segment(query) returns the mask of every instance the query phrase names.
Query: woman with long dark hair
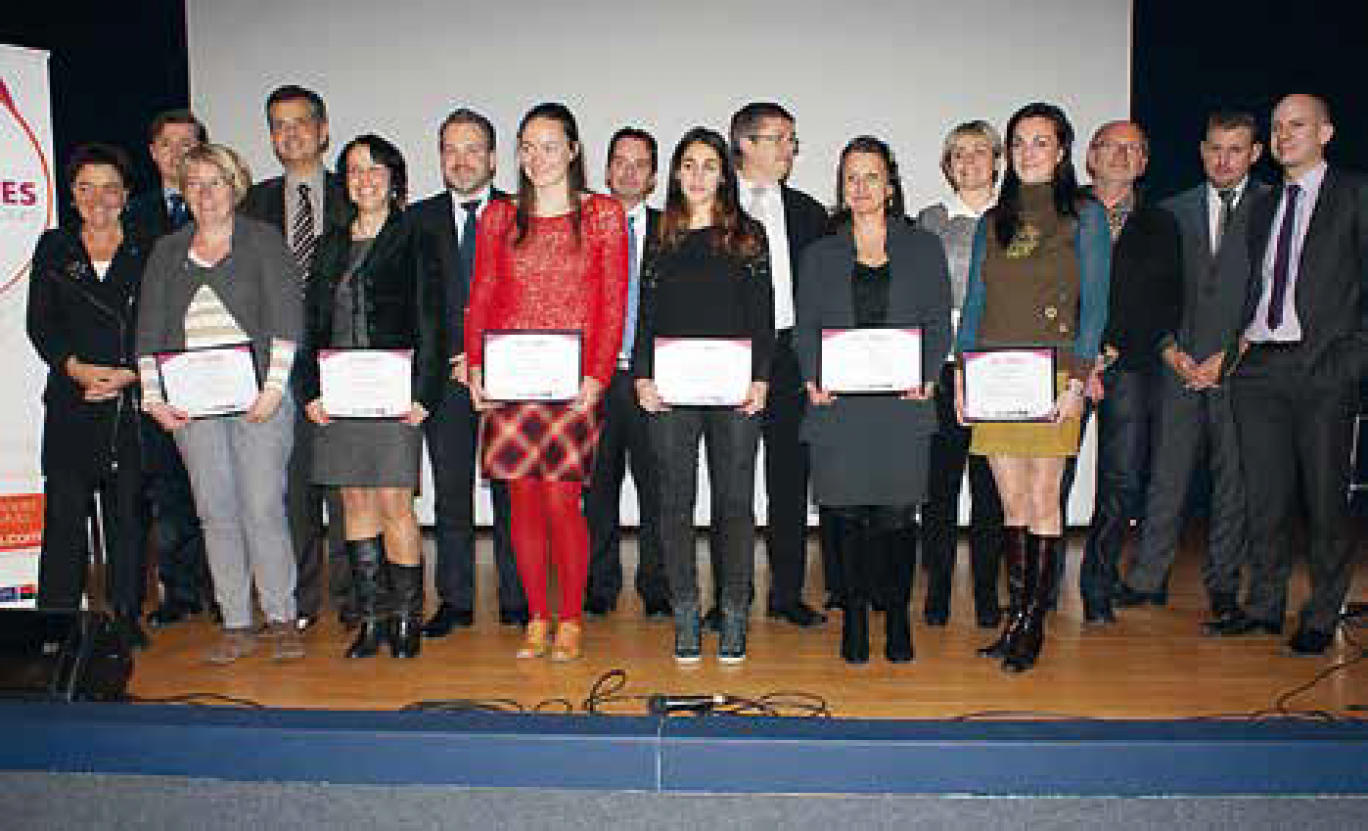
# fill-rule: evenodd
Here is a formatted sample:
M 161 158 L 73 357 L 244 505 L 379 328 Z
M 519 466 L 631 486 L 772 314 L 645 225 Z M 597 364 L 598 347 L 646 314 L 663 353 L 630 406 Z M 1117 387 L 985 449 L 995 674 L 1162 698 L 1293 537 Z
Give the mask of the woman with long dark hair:
M 675 617 L 675 660 L 686 664 L 701 658 L 701 628 L 693 525 L 699 441 L 705 438 L 710 488 L 713 559 L 722 569 L 713 579 L 720 585 L 721 623 L 719 661 L 736 664 L 745 658 L 748 610 L 754 561 L 754 478 L 759 426 L 755 417 L 765 406 L 774 343 L 772 286 L 764 228 L 741 211 L 736 176 L 722 135 L 698 126 L 682 137 L 671 158 L 664 218 L 643 257 L 640 311 L 633 360 L 636 391 L 642 407 L 651 413 L 649 428 L 658 471 L 661 510 L 660 531 Z M 739 407 L 669 406 L 662 400 L 655 381 L 654 348 L 657 337 L 705 337 L 749 340 L 751 349 L 750 384 Z
M 307 353 L 300 362 L 301 397 L 316 428 L 312 476 L 317 483 L 341 488 L 346 544 L 361 621 L 360 631 L 347 653 L 347 657 L 371 657 L 387 637 L 394 657 L 415 657 L 420 650 L 423 585 L 419 529 L 412 501 L 419 481 L 422 438 L 419 426 L 444 395 L 447 345 L 441 278 L 424 252 L 421 232 L 405 212 L 407 189 L 406 165 L 400 151 L 386 139 L 368 133 L 349 142 L 340 153 L 338 167 L 345 180 L 347 201 L 353 217 L 347 227 L 333 227 L 320 241 L 311 267 L 305 307 Z M 347 348 L 411 350 L 412 404 L 399 420 L 331 419 L 320 397 L 318 349 Z M 381 603 L 380 573 L 387 566 L 392 586 L 392 603 Z
M 974 425 L 970 453 L 987 456 L 1004 507 L 1004 557 L 1009 568 L 1010 616 L 999 639 L 980 652 L 1002 659 L 1004 670 L 1019 672 L 1033 667 L 1042 647 L 1045 617 L 1054 587 L 1062 526 L 1060 485 L 1066 459 L 1078 453 L 1086 380 L 1096 364 L 1107 313 L 1111 240 L 1104 211 L 1078 188 L 1071 157 L 1074 132 L 1064 112 L 1052 104 L 1034 103 L 1019 109 L 1008 122 L 1009 163 L 997 205 L 979 223 L 974 241 L 967 292 L 956 347 L 959 352 L 994 346 L 1047 345 L 1057 352 L 1058 397 L 1049 423 L 987 423 Z M 957 375 L 957 406 L 963 416 L 962 372 Z
M 544 103 L 526 113 L 518 130 L 519 191 L 515 202 L 492 201 L 481 216 L 465 337 L 472 403 L 485 413 L 482 428 L 482 465 L 487 476 L 508 481 L 514 547 L 531 617 L 519 658 L 540 657 L 550 650 L 553 661 L 578 659 L 582 651 L 582 609 L 588 562 L 588 531 L 580 505 L 582 487 L 590 476 L 601 423 L 599 402 L 615 368 L 625 310 L 628 267 L 626 221 L 618 201 L 587 192 L 582 148 L 574 116 L 562 103 Z M 495 404 L 486 398 L 483 382 L 485 331 L 490 330 L 575 330 L 582 335 L 582 381 L 577 398 L 567 404 L 531 402 Z M 547 585 L 547 554 L 558 573 L 559 621 L 552 644 Z
M 811 454 L 813 499 L 839 517 L 839 554 L 845 591 L 841 654 L 848 663 L 865 663 L 869 657 L 868 610 L 873 594 L 881 594 L 886 614 L 885 657 L 893 663 L 913 660 L 909 605 L 916 560 L 916 511 L 927 495 L 929 445 L 936 428 L 934 388 L 950 344 L 950 282 L 945 253 L 936 236 L 907 224 L 897 164 L 888 144 L 870 135 L 852 139 L 842 152 L 837 170 L 837 212 L 833 218 L 834 233 L 809 245 L 801 260 L 795 343 L 810 402 L 802 432 Z M 921 384 L 893 395 L 834 395 L 823 387 L 820 366 L 823 328 L 919 328 L 921 336 Z

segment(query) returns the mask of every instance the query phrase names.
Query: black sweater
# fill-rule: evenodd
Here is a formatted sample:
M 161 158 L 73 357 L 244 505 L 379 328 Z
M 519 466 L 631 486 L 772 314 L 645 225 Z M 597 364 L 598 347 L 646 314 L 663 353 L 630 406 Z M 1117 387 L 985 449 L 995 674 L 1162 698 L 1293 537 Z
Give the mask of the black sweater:
M 757 254 L 745 258 L 713 249 L 714 229 L 688 230 L 678 247 L 663 251 L 653 240 L 643 258 L 637 329 L 633 351 L 633 376 L 652 379 L 654 371 L 654 337 L 707 337 L 748 338 L 752 344 L 752 380 L 768 380 L 775 343 L 773 293 L 767 246 L 762 245 Z
M 1166 334 L 1174 332 L 1181 320 L 1183 294 L 1181 237 L 1174 217 L 1162 207 L 1141 202 L 1128 218 L 1113 248 L 1108 320 L 1102 342 L 1119 350 L 1118 368 L 1130 371 L 1152 371 L 1160 367 L 1160 343 Z

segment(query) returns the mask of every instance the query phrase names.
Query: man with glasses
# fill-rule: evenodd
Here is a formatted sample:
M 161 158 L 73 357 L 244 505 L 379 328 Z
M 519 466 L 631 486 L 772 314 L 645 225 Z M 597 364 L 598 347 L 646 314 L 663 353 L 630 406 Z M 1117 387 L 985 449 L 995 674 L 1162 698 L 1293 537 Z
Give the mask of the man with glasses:
M 324 167 L 323 158 L 329 139 L 327 114 L 323 99 L 315 92 L 292 84 L 276 88 L 267 99 L 266 110 L 273 150 L 285 173 L 251 186 L 240 207 L 241 213 L 279 228 L 298 263 L 301 276 L 306 282 L 314 248 L 327 229 L 349 223 L 342 180 Z M 307 629 L 318 619 L 323 599 L 325 550 L 330 554 L 333 596 L 345 626 L 354 624 L 352 605 L 349 601 L 349 570 L 344 564 L 342 502 L 336 490 L 312 485 L 312 426 L 301 407 L 297 408 L 295 438 L 288 471 L 288 516 L 297 565 L 296 600 L 299 630 Z M 326 501 L 328 525 L 324 526 L 323 507 Z
M 1113 245 L 1108 322 L 1102 341 L 1108 367 L 1091 386 L 1091 397 L 1099 400 L 1096 495 L 1093 519 L 1080 572 L 1085 622 L 1095 624 L 1114 623 L 1113 593 L 1120 583 L 1118 562 L 1131 526 L 1141 517 L 1152 436 L 1160 398 L 1162 337 L 1176 329 L 1182 309 L 1182 254 L 1178 228 L 1170 212 L 1143 199 L 1136 186 L 1148 163 L 1147 139 L 1139 125 L 1125 121 L 1107 123 L 1096 132 L 1088 149 L 1087 167 L 1092 180 L 1092 194 L 1106 209 Z
M 756 102 L 745 105 L 733 115 L 730 128 L 731 149 L 736 163 L 742 208 L 765 226 L 773 275 L 777 337 L 767 404 L 761 427 L 764 444 L 767 505 L 766 546 L 770 562 L 771 584 L 767 606 L 768 615 L 805 627 L 819 625 L 826 618 L 802 601 L 806 564 L 809 462 L 799 434 L 806 404 L 806 395 L 792 340 L 796 291 L 795 274 L 802 248 L 826 232 L 827 213 L 814 198 L 785 185 L 799 147 L 793 116 L 778 103 Z

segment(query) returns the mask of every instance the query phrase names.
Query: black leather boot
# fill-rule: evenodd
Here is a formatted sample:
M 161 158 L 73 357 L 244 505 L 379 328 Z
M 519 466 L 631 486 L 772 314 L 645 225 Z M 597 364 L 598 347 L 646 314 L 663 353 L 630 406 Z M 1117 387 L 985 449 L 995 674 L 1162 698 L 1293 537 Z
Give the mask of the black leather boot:
M 981 655 L 1000 658 L 1006 655 L 1008 645 L 1014 634 L 1022 629 L 1029 595 L 1033 590 L 1034 582 L 1028 583 L 1026 566 L 1028 535 L 1025 529 L 1020 527 L 1008 527 L 1004 529 L 1002 559 L 1006 564 L 1008 577 L 1009 605 L 1006 621 L 998 638 L 992 643 L 978 650 Z
M 868 624 L 870 589 L 866 576 L 868 564 L 867 560 L 873 552 L 869 551 L 867 544 L 872 537 L 867 531 L 866 521 L 863 517 L 843 515 L 840 524 L 839 547 L 845 593 L 841 646 L 841 655 L 846 662 L 854 664 L 867 663 L 869 656 L 869 641 Z
M 909 528 L 886 531 L 879 535 L 883 543 L 890 583 L 888 592 L 885 622 L 885 656 L 888 661 L 894 663 L 910 662 L 914 657 L 909 609 L 916 568 L 917 545 L 918 535 L 917 529 L 914 525 Z
M 1021 629 L 1009 642 L 1003 662 L 1003 669 L 1010 672 L 1022 672 L 1034 667 L 1042 648 L 1045 631 L 1045 618 L 1050 608 L 1050 599 L 1054 594 L 1057 583 L 1056 559 L 1060 556 L 1060 547 L 1055 545 L 1056 538 L 1038 537 L 1032 534 L 1027 541 L 1027 580 L 1029 584 L 1031 570 L 1036 572 L 1034 589 L 1029 595 L 1024 624 Z M 1037 557 L 1031 557 L 1032 548 L 1039 553 Z
M 411 566 L 390 562 L 389 571 L 392 582 L 392 596 L 394 609 L 390 632 L 390 643 L 392 656 L 398 658 L 412 658 L 418 656 L 421 646 L 423 622 L 423 568 L 421 564 Z
M 384 612 L 381 582 L 381 572 L 384 556 L 380 537 L 367 539 L 347 541 L 345 545 L 351 568 L 360 625 L 355 639 L 345 654 L 349 658 L 362 658 L 374 656 L 379 650 L 381 642 L 385 639 L 388 626 L 387 616 Z

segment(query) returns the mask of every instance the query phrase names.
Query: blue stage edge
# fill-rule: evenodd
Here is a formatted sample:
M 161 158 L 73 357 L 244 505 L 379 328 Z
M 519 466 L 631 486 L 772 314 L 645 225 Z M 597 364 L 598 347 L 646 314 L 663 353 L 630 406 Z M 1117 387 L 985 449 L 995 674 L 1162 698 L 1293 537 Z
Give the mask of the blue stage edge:
M 0 769 L 198 777 L 238 781 L 555 788 L 664 792 L 1141 796 L 1162 795 L 1368 795 L 1368 725 L 1360 723 L 1250 722 L 974 722 L 769 719 L 726 717 L 661 719 L 641 717 L 272 710 L 118 704 L 52 704 L 0 702 Z

